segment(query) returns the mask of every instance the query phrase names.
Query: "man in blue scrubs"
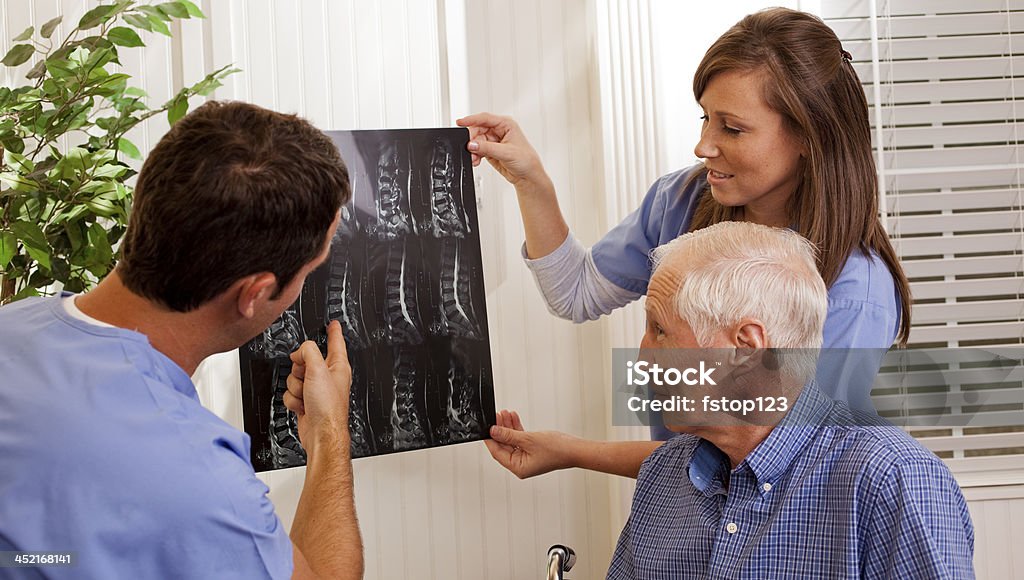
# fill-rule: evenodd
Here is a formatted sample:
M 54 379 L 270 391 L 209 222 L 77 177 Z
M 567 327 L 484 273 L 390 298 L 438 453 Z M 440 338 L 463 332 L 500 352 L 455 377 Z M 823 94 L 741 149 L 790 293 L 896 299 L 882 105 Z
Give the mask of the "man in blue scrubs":
M 300 436 L 308 455 L 305 483 L 289 538 L 251 465 L 249 438 L 202 407 L 189 376 L 206 356 L 236 348 L 259 333 L 298 297 L 305 277 L 327 258 L 340 207 L 351 195 L 348 172 L 332 142 L 304 120 L 242 103 L 208 103 L 178 122 L 155 147 L 139 175 L 131 219 L 116 269 L 90 293 L 23 300 L 0 310 L 0 551 L 75 552 L 73 567 L 0 568 L 0 578 L 345 578 L 362 576 L 362 547 L 354 508 L 347 417 L 351 375 L 340 328 L 335 321 L 328 329 L 328 355 L 325 361 L 315 343 L 306 342 L 293 354 L 285 404 L 297 413 Z

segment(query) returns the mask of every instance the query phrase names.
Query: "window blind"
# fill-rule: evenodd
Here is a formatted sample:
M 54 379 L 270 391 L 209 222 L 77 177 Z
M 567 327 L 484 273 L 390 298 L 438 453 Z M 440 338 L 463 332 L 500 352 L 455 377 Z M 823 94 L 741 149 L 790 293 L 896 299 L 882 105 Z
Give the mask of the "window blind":
M 940 348 L 949 353 L 975 348 L 1020 347 L 1024 342 L 1024 218 L 1021 184 L 1024 162 L 1021 140 L 1024 135 L 1024 0 L 823 0 L 821 14 L 850 52 L 870 106 L 883 220 L 910 279 L 914 300 L 910 349 Z M 958 426 L 909 428 L 912 434 L 947 461 L 963 485 L 1024 483 L 1024 384 L 1009 368 L 993 382 L 993 364 L 952 355 L 935 363 L 943 370 L 883 367 L 873 395 L 880 412 L 899 411 L 920 416 L 963 417 Z

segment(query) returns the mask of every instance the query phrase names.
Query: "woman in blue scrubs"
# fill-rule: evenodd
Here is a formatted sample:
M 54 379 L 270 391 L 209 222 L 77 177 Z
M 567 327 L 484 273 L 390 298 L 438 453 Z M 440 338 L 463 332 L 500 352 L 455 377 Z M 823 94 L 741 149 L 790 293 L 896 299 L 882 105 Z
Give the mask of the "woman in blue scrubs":
M 524 256 L 553 312 L 577 322 L 595 319 L 644 295 L 650 275 L 649 251 L 688 231 L 722 221 L 739 220 L 795 229 L 819 248 L 818 268 L 829 289 L 829 309 L 824 331 L 824 348 L 832 349 L 819 366 L 817 378 L 821 390 L 860 409 L 870 409 L 870 388 L 883 354 L 895 341 L 905 345 L 909 332 L 911 299 L 907 279 L 878 217 L 877 186 L 867 104 L 861 84 L 837 36 L 816 16 L 778 7 L 747 16 L 718 39 L 706 53 L 694 77 L 693 92 L 703 112 L 703 128 L 694 153 L 704 162 L 661 177 L 649 190 L 640 207 L 588 250 L 572 236 L 559 208 L 554 187 L 536 154 L 513 119 L 482 113 L 457 121 L 470 129 L 474 163 L 485 157 L 516 189 L 525 227 Z

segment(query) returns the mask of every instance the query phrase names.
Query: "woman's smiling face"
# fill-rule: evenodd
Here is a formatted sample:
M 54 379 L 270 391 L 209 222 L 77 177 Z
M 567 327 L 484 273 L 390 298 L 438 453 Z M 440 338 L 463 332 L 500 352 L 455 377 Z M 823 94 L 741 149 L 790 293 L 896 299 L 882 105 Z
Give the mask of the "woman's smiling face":
M 744 220 L 782 227 L 791 225 L 785 206 L 800 184 L 802 165 L 802 147 L 798 139 L 787 127 L 783 116 L 770 108 L 764 97 L 763 74 L 756 71 L 727 71 L 714 75 L 698 102 L 704 112 L 701 138 L 695 149 L 695 154 L 705 160 L 711 192 L 715 200 L 727 207 L 745 207 Z

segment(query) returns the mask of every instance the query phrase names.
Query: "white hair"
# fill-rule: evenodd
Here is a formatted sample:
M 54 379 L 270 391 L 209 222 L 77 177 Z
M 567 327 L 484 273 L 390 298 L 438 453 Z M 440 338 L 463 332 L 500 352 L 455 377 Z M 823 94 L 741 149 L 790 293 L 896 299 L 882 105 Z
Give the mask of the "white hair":
M 729 221 L 720 223 L 686 234 L 653 250 L 651 256 L 654 268 L 686 266 L 675 299 L 678 316 L 689 324 L 698 342 L 706 347 L 714 334 L 746 318 L 759 319 L 764 325 L 770 346 L 774 348 L 817 349 L 821 347 L 823 327 L 827 311 L 827 290 L 815 264 L 816 250 L 811 242 L 793 231 L 750 223 Z

